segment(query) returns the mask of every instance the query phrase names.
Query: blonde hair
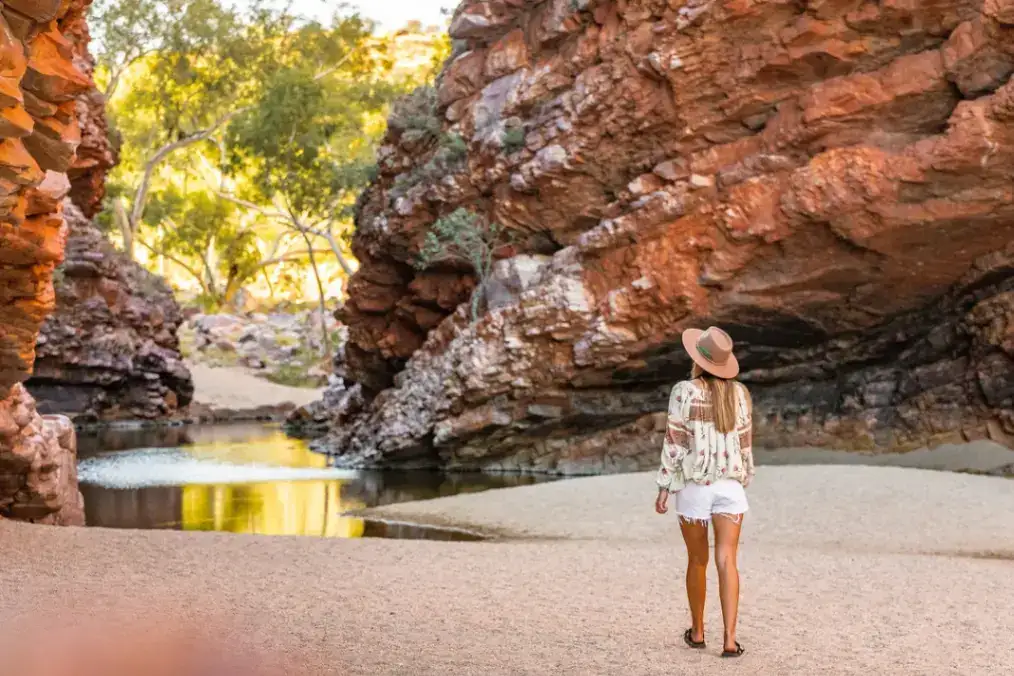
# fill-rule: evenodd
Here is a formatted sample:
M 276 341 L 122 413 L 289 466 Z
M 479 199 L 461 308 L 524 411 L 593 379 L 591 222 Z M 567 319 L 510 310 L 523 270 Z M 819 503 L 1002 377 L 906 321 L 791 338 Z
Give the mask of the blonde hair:
M 693 364 L 691 372 L 691 378 L 701 381 L 711 403 L 714 414 L 714 423 L 717 431 L 722 434 L 728 434 L 736 430 L 738 401 L 737 389 L 742 386 L 748 407 L 749 405 L 749 394 L 745 387 L 734 379 L 725 379 L 717 377 L 704 371 L 697 364 Z

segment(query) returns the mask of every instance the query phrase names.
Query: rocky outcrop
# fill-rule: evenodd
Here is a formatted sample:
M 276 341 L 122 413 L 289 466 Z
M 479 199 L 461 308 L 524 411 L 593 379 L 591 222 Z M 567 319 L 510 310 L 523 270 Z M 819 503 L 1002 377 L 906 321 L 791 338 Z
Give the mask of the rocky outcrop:
M 194 314 L 183 323 L 178 332 L 181 345 L 190 363 L 219 367 L 241 366 L 272 382 L 299 387 L 322 387 L 326 382 L 330 365 L 322 354 L 327 354 L 322 343 L 321 317 L 317 309 L 293 312 Z M 325 315 L 325 326 L 331 350 L 340 349 L 344 339 L 344 331 L 333 318 Z
M 19 383 L 13 387 L 10 397 L 0 402 L 0 505 L 0 515 L 41 523 L 60 525 L 84 525 L 83 501 L 78 489 L 76 461 L 76 435 L 71 421 L 63 416 L 40 416 L 35 410 L 33 398 Z
M 0 232 L 0 454 L 0 515 L 52 523 L 81 523 L 83 519 L 76 479 L 73 430 L 64 418 L 41 419 L 36 412 L 33 401 L 20 384 L 30 374 L 34 360 L 36 335 L 55 301 L 52 280 L 54 268 L 62 259 L 66 233 L 62 201 L 70 187 L 67 173 L 72 167 L 82 138 L 77 118 L 78 98 L 92 90 L 92 80 L 75 65 L 75 46 L 64 33 L 65 26 L 80 25 L 88 1 L 53 2 L 46 0 L 8 0 L 0 6 Z
M 70 230 L 64 263 L 58 270 L 55 284 L 57 300 L 55 312 L 43 324 L 37 343 L 34 375 L 26 384 L 38 402 L 39 412 L 67 414 L 79 422 L 168 418 L 189 404 L 193 394 L 193 382 L 180 354 L 176 332 L 183 320 L 172 292 L 165 282 L 118 252 L 72 202 L 67 201 L 63 208 Z
M 1014 193 L 1014 7 L 1010 0 L 941 0 L 933 3 L 662 0 L 469 0 L 457 10 L 451 29 L 456 48 L 432 96 L 417 96 L 412 114 L 396 110 L 375 182 L 360 200 L 355 250 L 361 264 L 341 313 L 351 332 L 341 375 L 371 400 L 364 412 L 317 444 L 348 465 L 433 465 L 573 471 L 640 467 L 654 463 L 668 386 L 688 373 L 678 336 L 685 327 L 720 323 L 739 341 L 745 379 L 755 392 L 759 443 L 899 449 L 943 439 L 985 437 L 1010 444 L 1014 427 Z M 464 206 L 514 232 L 514 258 L 496 274 L 497 303 L 475 324 L 459 306 L 475 283 L 468 272 L 450 267 L 415 270 L 414 256 L 434 220 Z
M 115 150 L 110 143 L 105 112 L 105 99 L 101 92 L 94 88 L 77 96 L 76 111 L 81 134 L 81 141 L 74 160 L 68 172 L 71 183 L 70 197 L 87 218 L 92 218 L 100 211 L 105 192 L 105 179 L 108 172 L 118 161 Z M 94 60 L 88 49 L 90 37 L 84 11 L 71 11 L 60 22 L 61 31 L 74 46 L 73 62 L 76 68 L 90 77 L 94 69 Z

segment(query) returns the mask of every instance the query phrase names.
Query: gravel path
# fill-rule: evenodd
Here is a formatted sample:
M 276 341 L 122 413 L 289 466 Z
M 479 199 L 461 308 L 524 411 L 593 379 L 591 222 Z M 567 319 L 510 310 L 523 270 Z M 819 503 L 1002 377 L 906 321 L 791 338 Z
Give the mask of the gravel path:
M 852 467 L 764 467 L 750 492 L 753 508 L 745 527 L 741 566 L 744 578 L 741 638 L 749 653 L 737 662 L 718 659 L 720 628 L 714 571 L 709 574 L 709 649 L 701 654 L 681 648 L 680 635 L 687 622 L 682 586 L 684 555 L 675 518 L 652 514 L 652 477 L 642 474 L 584 479 L 406 504 L 379 510 L 384 516 L 469 525 L 499 532 L 529 533 L 528 540 L 474 543 L 264 537 L 203 533 L 50 528 L 0 522 L 0 635 L 23 635 L 23 621 L 46 608 L 95 619 L 117 611 L 198 627 L 240 654 L 261 651 L 297 662 L 289 674 L 389 674 L 393 675 L 500 674 L 650 675 L 655 674 L 1002 674 L 1014 671 L 1014 531 L 1014 481 L 904 469 Z

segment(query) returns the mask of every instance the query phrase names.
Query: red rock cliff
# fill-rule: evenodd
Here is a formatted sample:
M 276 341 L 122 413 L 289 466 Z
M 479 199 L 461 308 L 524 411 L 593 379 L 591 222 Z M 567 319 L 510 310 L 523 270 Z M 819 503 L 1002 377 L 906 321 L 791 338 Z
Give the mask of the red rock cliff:
M 105 175 L 117 160 L 108 139 L 103 96 L 94 87 L 77 96 L 76 111 L 82 139 L 67 173 L 70 181 L 65 213 L 68 229 L 65 261 L 56 274 L 56 303 L 38 336 L 33 377 L 26 384 L 40 411 L 66 413 L 78 421 L 166 418 L 186 408 L 194 391 L 190 375 L 182 362 L 176 332 L 182 318 L 171 290 L 158 278 L 116 250 L 90 220 L 100 209 L 105 190 Z M 60 20 L 60 29 L 74 46 L 73 64 L 87 76 L 93 72 L 93 60 L 88 51 L 89 34 L 83 11 L 71 11 Z
M 351 327 L 343 375 L 366 393 L 366 410 L 318 444 L 350 465 L 413 464 L 576 471 L 653 465 L 668 388 L 689 370 L 678 340 L 683 327 L 720 323 L 739 341 L 745 379 L 754 391 L 760 442 L 888 449 L 945 439 L 990 437 L 1008 444 L 1014 431 L 1014 120 L 1014 3 L 1010 0 L 881 1 L 673 0 L 469 0 L 457 9 L 451 28 L 456 47 L 431 101 L 419 94 L 416 109 L 431 107 L 439 122 L 428 126 L 405 114 L 393 119 L 378 179 L 361 199 L 355 249 L 362 263 L 341 314 Z M 452 269 L 415 270 L 411 264 L 430 223 L 461 205 L 497 220 L 520 236 L 519 255 L 502 262 L 486 290 L 491 309 L 472 326 L 458 307 L 474 283 L 468 274 Z
M 65 417 L 55 415 L 44 419 L 35 412 L 34 401 L 20 383 L 32 372 L 35 342 L 40 326 L 54 305 L 53 268 L 62 260 L 66 233 L 62 202 L 71 187 L 67 175 L 74 167 L 82 137 L 78 117 L 80 100 L 94 88 L 90 76 L 79 67 L 84 49 L 83 16 L 89 0 L 5 0 L 0 7 L 0 258 L 0 490 L 0 515 L 52 523 L 80 523 L 84 520 L 76 480 L 74 431 Z

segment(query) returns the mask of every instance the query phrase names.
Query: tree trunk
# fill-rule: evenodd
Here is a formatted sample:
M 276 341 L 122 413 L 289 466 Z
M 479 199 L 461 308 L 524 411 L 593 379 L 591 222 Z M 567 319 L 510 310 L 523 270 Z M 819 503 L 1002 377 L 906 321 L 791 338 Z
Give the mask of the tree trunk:
M 134 228 L 122 198 L 117 198 L 114 202 L 114 213 L 115 219 L 120 230 L 123 241 L 123 250 L 130 260 L 135 260 L 135 245 Z
M 330 338 L 327 331 L 327 312 L 326 308 L 324 287 L 318 269 L 312 243 L 306 232 L 301 231 L 304 241 L 306 242 L 310 261 L 317 285 L 319 296 L 319 311 L 321 323 L 322 347 L 323 345 L 325 359 L 331 361 L 331 351 Z

